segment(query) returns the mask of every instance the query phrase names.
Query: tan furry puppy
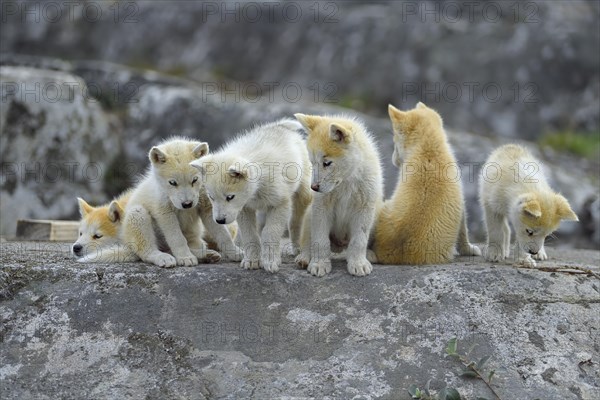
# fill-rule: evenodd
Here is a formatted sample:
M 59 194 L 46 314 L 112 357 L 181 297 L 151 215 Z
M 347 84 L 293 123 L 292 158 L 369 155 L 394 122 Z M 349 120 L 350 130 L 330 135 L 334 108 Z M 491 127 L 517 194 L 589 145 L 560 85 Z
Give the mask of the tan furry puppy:
M 131 195 L 131 191 L 126 191 L 109 203 L 98 207 L 94 207 L 90 205 L 82 198 L 77 198 L 81 217 L 79 228 L 79 237 L 72 247 L 72 254 L 78 257 L 77 262 L 128 262 L 140 260 L 139 258 L 125 247 L 120 245 L 120 235 L 122 224 L 124 217 L 124 210 Z
M 208 154 L 208 144 L 181 138 L 172 138 L 151 149 L 149 153 L 151 168 L 146 176 L 133 191 L 125 211 L 125 219 L 122 231 L 122 241 L 144 261 L 163 267 L 172 267 L 176 265 L 196 265 L 199 259 L 215 262 L 220 260 L 219 253 L 207 249 L 206 244 L 202 239 L 202 227 L 200 223 L 200 213 L 197 207 L 201 198 L 202 184 L 198 170 L 188 164 L 193 161 Z M 171 254 L 159 250 L 159 242 L 166 243 Z M 227 228 L 221 227 L 225 233 Z
M 488 237 L 484 255 L 488 261 L 500 261 L 510 256 L 510 221 L 516 233 L 516 261 L 529 266 L 537 265 L 532 257 L 538 260 L 547 260 L 547 256 L 544 247 L 544 238 L 557 229 L 562 220 L 578 221 L 578 217 L 572 210 L 567 200 L 563 196 L 552 191 L 541 169 L 541 163 L 526 149 L 513 143 L 499 147 L 491 154 L 487 162 L 490 167 L 484 170 L 493 170 L 494 174 L 489 176 L 482 174 L 480 181 L 480 200 L 484 215 Z
M 449 145 L 443 126 L 442 120 L 438 113 L 419 102 L 414 110 L 401 111 L 390 105 L 388 109 L 393 127 L 394 148 L 393 163 L 402 170 L 397 186 L 392 198 L 385 202 L 376 222 L 373 249 L 379 263 L 387 264 L 421 264 L 444 263 L 453 259 L 460 231 L 459 253 L 467 255 L 480 255 L 480 250 L 468 242 L 463 195 L 460 183 L 458 165 Z
M 365 127 L 357 119 L 335 116 L 312 116 L 301 114 L 294 115 L 308 131 L 307 147 L 312 167 L 311 187 L 314 192 L 312 206 L 304 221 L 301 252 L 295 262 L 315 276 L 323 276 L 331 271 L 330 251 L 340 252 L 347 248 L 347 268 L 350 275 L 363 276 L 370 274 L 372 270 L 371 262 L 367 258 L 367 247 L 375 216 L 383 201 L 383 184 L 379 153 L 374 140 Z

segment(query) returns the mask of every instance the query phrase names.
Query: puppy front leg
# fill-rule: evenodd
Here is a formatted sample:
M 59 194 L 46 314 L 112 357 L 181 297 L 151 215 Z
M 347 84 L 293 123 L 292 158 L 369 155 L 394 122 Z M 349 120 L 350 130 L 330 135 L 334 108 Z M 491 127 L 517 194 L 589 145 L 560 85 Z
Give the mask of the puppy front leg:
M 330 243 L 329 234 L 331 229 L 332 217 L 327 211 L 323 205 L 321 199 L 315 197 L 311 211 L 311 236 L 310 240 L 311 258 L 308 266 L 308 270 L 312 275 L 321 277 L 331 271 L 330 250 Z
M 191 253 L 199 259 L 199 260 L 211 263 L 220 261 L 221 257 L 218 252 L 208 249 L 205 242 L 201 237 L 202 233 L 200 227 L 200 221 L 195 220 L 183 229 L 183 233 L 186 238 Z
M 258 234 L 256 220 L 256 212 L 255 210 L 244 207 L 239 214 L 237 219 L 240 232 L 240 238 L 244 256 L 240 264 L 243 269 L 258 269 L 260 266 L 259 262 L 261 251 L 261 242 Z
M 347 267 L 349 274 L 357 276 L 365 276 L 371 273 L 373 268 L 371 264 L 367 259 L 368 234 L 369 234 L 374 217 L 375 211 L 370 209 L 369 212 L 360 213 L 351 223 L 350 230 L 351 237 L 347 252 Z
M 311 258 L 310 254 L 311 250 L 310 241 L 311 243 L 311 230 L 312 212 L 310 207 L 306 212 L 302 226 L 301 235 L 300 248 L 300 252 L 296 258 L 295 257 L 295 262 L 298 267 L 302 269 L 306 269 L 310 262 Z
M 266 214 L 266 222 L 262 232 L 261 267 L 267 271 L 272 272 L 277 272 L 281 264 L 281 240 L 284 233 L 292 212 L 292 208 L 289 201 L 277 207 L 269 209 Z
M 238 262 L 242 261 L 243 256 L 243 252 L 234 242 L 226 226 L 227 225 L 219 224 L 213 219 L 212 210 L 204 208 L 199 211 L 200 217 L 205 228 L 217 245 L 220 252 L 228 259 L 232 261 Z
M 537 266 L 535 261 L 531 256 L 525 249 L 523 245 L 519 242 L 517 240 L 515 248 L 516 262 L 517 264 L 521 264 L 527 267 L 533 267 Z
M 542 261 L 548 259 L 548 257 L 544 247 L 544 244 L 542 244 L 537 254 L 533 256 L 534 259 Z
M 504 231 L 503 227 L 505 223 L 505 217 L 497 214 L 491 210 L 487 210 L 485 206 L 484 209 L 485 219 L 487 231 L 487 242 L 484 253 L 485 259 L 488 261 L 496 262 L 504 260 L 506 253 Z
M 176 212 L 166 211 L 167 212 L 158 213 L 155 217 L 158 226 L 161 230 L 163 234 L 168 246 L 176 260 L 178 265 L 185 266 L 190 266 L 198 264 L 197 257 L 192 254 L 187 244 L 187 240 L 183 234 Z
M 169 268 L 173 267 L 177 264 L 177 260 L 171 255 L 160 251 L 157 244 L 157 240 L 153 226 L 152 217 L 146 208 L 140 205 L 136 205 L 128 209 L 126 215 L 121 236 L 125 246 L 129 249 L 145 262 L 151 263 L 160 267 Z

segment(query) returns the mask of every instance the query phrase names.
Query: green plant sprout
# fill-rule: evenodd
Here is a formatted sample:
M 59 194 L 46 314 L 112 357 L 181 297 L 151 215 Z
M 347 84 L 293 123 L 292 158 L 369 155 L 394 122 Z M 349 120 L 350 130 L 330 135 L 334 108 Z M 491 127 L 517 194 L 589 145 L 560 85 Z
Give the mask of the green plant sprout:
M 449 357 L 459 360 L 463 365 L 463 369 L 460 374 L 460 376 L 470 378 L 481 379 L 486 385 L 495 397 L 496 399 L 501 400 L 501 398 L 492 385 L 492 380 L 495 374 L 495 370 L 493 369 L 486 373 L 483 372 L 483 369 L 490 357 L 489 355 L 482 357 L 478 362 L 468 359 L 469 352 L 466 354 L 461 354 L 457 352 L 458 341 L 456 337 L 448 342 L 445 350 Z M 477 400 L 485 400 L 485 398 L 478 397 Z

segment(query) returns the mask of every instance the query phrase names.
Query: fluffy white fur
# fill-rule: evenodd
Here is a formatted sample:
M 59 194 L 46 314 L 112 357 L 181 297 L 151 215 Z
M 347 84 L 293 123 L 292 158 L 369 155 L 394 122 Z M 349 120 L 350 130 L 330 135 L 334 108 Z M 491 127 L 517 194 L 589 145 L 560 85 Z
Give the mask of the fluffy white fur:
M 230 223 L 237 220 L 244 257 L 241 262 L 241 266 L 246 269 L 256 269 L 261 267 L 267 271 L 277 272 L 281 263 L 280 240 L 288 226 L 292 245 L 288 253 L 295 254 L 299 245 L 302 220 L 311 199 L 309 185 L 309 162 L 304 141 L 298 130 L 302 128 L 296 121 L 285 119 L 257 127 L 224 145 L 219 151 L 191 163 L 201 172 L 204 185 L 211 202 L 214 221 L 220 224 Z M 256 215 L 257 211 L 263 211 L 266 217 L 265 224 L 260 235 L 257 228 Z
M 541 163 L 526 149 L 514 143 L 497 148 L 489 157 L 480 179 L 480 201 L 483 209 L 487 233 L 487 243 L 483 253 L 487 260 L 497 262 L 509 257 L 510 253 L 511 230 L 508 222 L 514 227 L 516 239 L 514 261 L 529 266 L 536 266 L 534 259 L 544 260 L 548 258 L 544 248 L 544 239 L 559 227 L 561 220 L 579 221 L 568 202 L 563 196 L 552 191 L 545 178 Z
M 350 274 L 364 277 L 372 272 L 372 264 L 367 258 L 367 248 L 370 234 L 376 215 L 383 201 L 383 185 L 380 158 L 374 140 L 359 120 L 341 116 L 310 116 L 302 114 L 294 115 L 308 131 L 307 145 L 312 169 L 311 188 L 315 191 L 311 210 L 305 219 L 301 252 L 296 259 L 296 263 L 316 276 L 323 276 L 331 271 L 330 251 L 339 252 L 347 248 L 347 268 Z
M 134 189 L 125 211 L 125 219 L 122 231 L 122 241 L 138 256 L 144 261 L 163 267 L 172 267 L 176 265 L 188 266 L 197 264 L 199 259 L 211 262 L 220 261 L 220 254 L 207 248 L 202 238 L 202 227 L 200 223 L 198 206 L 202 187 L 200 176 L 197 170 L 189 165 L 190 162 L 208 154 L 208 144 L 175 137 L 150 150 L 149 155 L 151 166 L 146 176 Z M 171 254 L 160 249 L 168 250 L 160 243 L 165 243 Z

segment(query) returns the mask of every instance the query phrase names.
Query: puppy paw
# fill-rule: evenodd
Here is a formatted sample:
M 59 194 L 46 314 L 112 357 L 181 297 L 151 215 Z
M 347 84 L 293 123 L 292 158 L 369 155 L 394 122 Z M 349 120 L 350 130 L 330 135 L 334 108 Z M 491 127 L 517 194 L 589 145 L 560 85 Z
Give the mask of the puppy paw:
M 281 260 L 272 260 L 264 259 L 266 260 L 261 260 L 260 264 L 262 268 L 266 271 L 273 273 L 278 272 L 279 268 L 281 264 Z
M 291 243 L 287 244 L 289 245 L 284 246 L 282 253 L 284 256 L 291 257 L 296 257 L 299 253 L 299 248 Z
M 241 261 L 240 265 L 243 269 L 247 269 L 251 270 L 258 269 L 260 268 L 260 264 L 258 259 L 249 259 L 245 258 Z
M 220 261 L 222 257 L 221 254 L 216 251 L 212 250 L 208 249 L 210 250 L 207 250 L 205 256 L 201 258 L 202 261 L 206 263 L 216 263 Z
M 197 258 L 199 262 L 206 263 L 213 263 L 217 262 L 221 260 L 221 254 L 216 251 L 206 248 L 208 249 L 190 249 L 191 253 Z
M 299 269 L 306 269 L 308 266 L 310 262 L 310 257 L 304 253 L 300 253 L 295 259 L 295 263 Z
M 308 272 L 315 276 L 321 277 L 327 274 L 331 271 L 332 266 L 330 260 L 321 260 L 317 261 L 311 261 L 308 266 Z
M 374 251 L 369 249 L 368 248 L 366 255 L 367 260 L 371 263 L 378 263 L 378 260 L 376 255 Z
M 532 268 L 536 267 L 536 263 L 534 259 L 529 255 L 528 255 L 523 258 L 519 259 L 517 263 L 526 267 Z
M 547 252 L 546 254 L 545 249 L 540 249 L 540 250 L 537 254 L 533 256 L 534 259 L 542 261 L 548 259 Z
M 182 266 L 190 266 L 197 265 L 198 263 L 198 258 L 192 254 L 189 255 L 181 257 L 176 257 L 176 261 L 177 265 Z
M 227 260 L 238 262 L 242 261 L 244 257 L 244 254 L 242 249 L 236 246 L 233 250 L 229 250 L 225 253 L 224 254 Z
M 351 275 L 358 276 L 365 276 L 371 273 L 373 268 L 371 263 L 365 258 L 365 259 L 353 261 L 349 261 L 347 267 L 348 271 Z
M 494 262 L 498 262 L 504 260 L 505 256 L 504 254 L 504 250 L 498 246 L 492 245 L 487 245 L 484 249 L 484 257 L 487 261 Z
M 152 256 L 147 259 L 147 261 L 153 264 L 163 268 L 171 268 L 176 266 L 177 264 L 177 260 L 172 255 L 165 253 L 160 253 Z
M 483 254 L 482 253 L 479 247 L 475 245 L 468 243 L 467 244 L 461 245 L 459 248 L 459 255 L 464 256 L 480 256 Z

